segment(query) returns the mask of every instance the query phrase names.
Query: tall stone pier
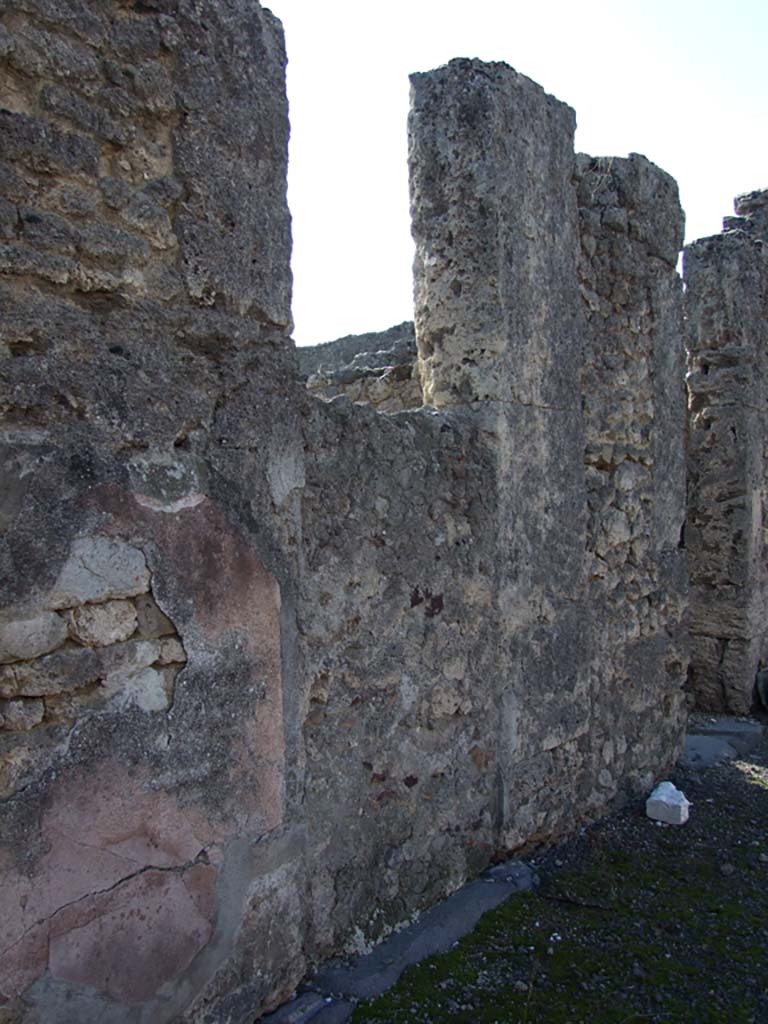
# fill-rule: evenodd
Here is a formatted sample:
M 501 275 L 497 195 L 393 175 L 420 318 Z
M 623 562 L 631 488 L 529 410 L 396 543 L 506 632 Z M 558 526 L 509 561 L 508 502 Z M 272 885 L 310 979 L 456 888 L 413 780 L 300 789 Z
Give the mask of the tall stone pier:
M 687 666 L 687 564 L 684 538 L 685 506 L 685 405 L 682 384 L 685 362 L 681 282 L 675 270 L 683 237 L 683 217 L 674 180 L 644 157 L 633 153 L 628 159 L 577 157 L 577 183 L 581 240 L 579 267 L 580 288 L 587 321 L 581 383 L 585 438 L 584 464 L 587 490 L 588 599 L 593 618 L 592 673 L 595 715 L 600 720 L 608 751 L 623 743 L 673 746 L 685 719 L 679 688 Z
M 687 588 L 685 555 L 681 540 L 685 511 L 682 289 L 675 269 L 684 220 L 674 181 L 643 157 L 617 160 L 573 156 L 574 112 L 505 65 L 458 60 L 430 74 L 412 76 L 412 107 L 409 125 L 413 232 L 415 241 L 415 326 L 425 400 L 439 407 L 473 412 L 493 442 L 497 489 L 494 611 L 498 617 L 500 690 L 495 704 L 498 733 L 499 828 L 511 846 L 530 835 L 549 835 L 565 798 L 581 808 L 598 807 L 622 788 L 647 785 L 661 751 L 675 752 L 684 720 L 680 689 L 688 658 L 683 626 Z
M 690 560 L 692 653 L 689 685 L 697 705 L 703 709 L 744 714 L 755 705 L 757 676 L 768 664 L 768 571 L 766 567 L 765 529 L 768 518 L 766 506 L 768 338 L 768 192 L 762 190 L 736 198 L 736 217 L 725 218 L 723 234 L 699 240 L 686 248 L 684 257 L 689 357 L 689 516 L 686 534 Z
M 494 608 L 499 630 L 498 754 L 499 826 L 510 848 L 535 831 L 545 831 L 550 810 L 546 793 L 554 765 L 589 727 L 589 623 L 585 600 L 586 510 L 580 382 L 584 326 L 577 279 L 578 235 L 573 146 L 575 118 L 570 108 L 506 65 L 457 60 L 432 73 L 412 76 L 412 106 L 409 126 L 415 268 L 416 334 L 425 400 L 440 408 L 464 407 L 480 417 L 494 445 L 496 462 L 496 557 L 494 567 Z M 529 801 L 520 807 L 519 792 L 530 792 Z

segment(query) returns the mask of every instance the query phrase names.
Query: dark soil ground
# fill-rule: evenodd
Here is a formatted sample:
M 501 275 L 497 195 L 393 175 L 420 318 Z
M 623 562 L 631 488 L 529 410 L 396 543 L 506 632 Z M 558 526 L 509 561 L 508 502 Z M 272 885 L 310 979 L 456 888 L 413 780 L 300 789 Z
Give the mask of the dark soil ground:
M 398 984 L 379 999 L 356 1008 L 351 1024 L 434 1024 L 768 1024 L 768 738 L 757 751 L 734 762 L 698 773 L 678 771 L 671 777 L 692 803 L 689 823 L 680 827 L 658 825 L 644 816 L 644 804 L 631 807 L 582 832 L 575 841 L 530 859 L 542 880 L 537 891 L 514 898 L 483 917 L 475 930 L 447 953 L 425 961 L 405 973 Z

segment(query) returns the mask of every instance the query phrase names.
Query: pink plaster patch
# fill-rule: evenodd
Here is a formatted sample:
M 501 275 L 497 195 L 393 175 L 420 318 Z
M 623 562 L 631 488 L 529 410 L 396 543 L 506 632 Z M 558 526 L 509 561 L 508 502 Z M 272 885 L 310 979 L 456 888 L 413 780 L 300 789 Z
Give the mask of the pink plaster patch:
M 160 551 L 162 561 L 168 568 L 167 586 L 190 603 L 193 609 L 193 630 L 177 622 L 191 666 L 195 663 L 197 635 L 207 643 L 232 643 L 235 636 L 250 664 L 250 678 L 243 679 L 243 687 L 258 690 L 262 695 L 250 716 L 243 717 L 242 732 L 232 763 L 230 789 L 233 795 L 230 813 L 235 817 L 238 830 L 257 834 L 277 828 L 283 821 L 285 764 L 280 607 L 280 592 L 277 582 L 260 561 L 248 541 L 234 528 L 220 508 L 208 499 L 170 515 L 141 506 L 132 495 L 114 491 L 100 493 L 97 500 L 113 514 L 113 531 L 128 538 L 142 527 Z
M 182 873 L 171 871 L 148 870 L 128 880 L 109 892 L 91 896 L 60 911 L 51 919 L 49 965 L 53 976 L 73 983 L 92 987 L 126 1004 L 139 1004 L 153 997 L 163 985 L 177 977 L 208 942 L 213 930 L 185 885 Z
M 58 790 L 58 798 L 45 817 L 45 829 L 59 834 L 56 846 L 65 838 L 79 848 L 81 857 L 89 856 L 87 852 L 104 854 L 120 863 L 118 879 L 137 867 L 148 865 L 160 867 L 176 865 L 194 860 L 211 836 L 197 836 L 188 817 L 173 800 L 160 791 L 146 787 L 147 780 L 128 776 L 124 768 L 112 761 L 101 764 L 97 774 L 78 772 L 64 778 Z
M 3 858 L 0 889 L 0 991 L 9 995 L 19 994 L 46 969 L 48 926 L 60 933 L 72 913 L 80 914 L 96 900 L 105 900 L 105 890 L 115 887 L 113 894 L 120 893 L 129 882 L 119 883 L 145 868 L 184 868 L 221 836 L 194 807 L 181 811 L 172 795 L 150 788 L 139 775 L 130 776 L 117 762 L 104 762 L 97 774 L 80 769 L 59 780 L 51 789 L 51 803 L 43 818 L 42 837 L 47 849 L 33 878 L 18 873 L 8 858 Z M 196 920 L 204 921 L 209 932 L 214 915 L 213 894 L 216 869 L 203 864 L 190 865 L 173 889 L 184 892 L 184 904 L 194 908 Z M 130 947 L 123 948 L 126 955 L 134 955 Z M 177 874 L 160 875 L 164 878 L 178 878 Z M 59 956 L 64 939 L 57 941 Z M 130 941 L 131 932 L 125 932 L 125 941 Z
M 0 992 L 6 1001 L 19 995 L 42 974 L 46 967 L 48 955 L 48 923 L 31 926 L 13 946 L 0 950 L 0 960 L 2 964 L 2 975 L 0 979 Z
M 191 667 L 221 645 L 238 644 L 243 670 L 243 711 L 240 731 L 232 744 L 229 780 L 214 824 L 202 803 L 181 808 L 173 794 L 154 787 L 141 771 L 130 773 L 118 763 L 105 759 L 98 768 L 72 769 L 51 785 L 41 827 L 44 852 L 31 878 L 0 858 L 0 998 L 20 994 L 48 967 L 55 977 L 94 988 L 128 1004 L 142 1003 L 179 977 L 211 936 L 215 914 L 214 893 L 222 846 L 234 835 L 256 836 L 279 826 L 283 819 L 285 761 L 279 587 L 246 540 L 209 499 L 171 515 L 143 507 L 124 492 L 101 488 L 89 497 L 113 521 L 105 528 L 134 542 L 137 535 L 152 543 L 161 563 L 153 583 L 192 607 L 192 621 L 178 624 Z M 193 863 L 204 848 L 211 863 Z

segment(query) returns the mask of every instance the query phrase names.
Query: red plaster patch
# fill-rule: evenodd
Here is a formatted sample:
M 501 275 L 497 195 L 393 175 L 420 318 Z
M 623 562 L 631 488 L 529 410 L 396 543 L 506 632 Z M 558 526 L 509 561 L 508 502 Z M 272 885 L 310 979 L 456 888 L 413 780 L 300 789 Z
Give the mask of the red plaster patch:
M 17 872 L 8 858 L 3 859 L 0 892 L 0 992 L 19 994 L 46 968 L 48 923 L 52 922 L 59 928 L 76 907 L 82 909 L 101 897 L 92 894 L 116 886 L 114 893 L 122 890 L 121 880 L 147 867 L 180 867 L 191 861 L 219 837 L 219 831 L 205 821 L 198 806 L 180 810 L 173 796 L 144 786 L 142 777 L 129 775 L 117 762 L 104 762 L 97 773 L 79 769 L 59 780 L 50 790 L 51 803 L 43 818 L 42 837 L 48 848 L 32 878 Z M 198 918 L 209 927 L 213 917 L 213 891 L 217 869 L 203 864 L 192 866 L 181 885 Z M 125 946 L 124 955 L 133 957 L 137 952 Z
M 192 607 L 193 617 L 189 624 L 176 622 L 188 655 L 188 665 L 193 666 L 201 638 L 206 643 L 231 643 L 236 636 L 251 666 L 250 677 L 242 684 L 262 693 L 250 716 L 243 719 L 241 739 L 233 749 L 230 791 L 234 794 L 230 811 L 235 817 L 238 829 L 257 834 L 277 828 L 283 822 L 285 765 L 280 608 L 280 590 L 276 581 L 259 560 L 249 541 L 234 528 L 221 509 L 207 498 L 196 505 L 170 514 L 141 506 L 132 495 L 105 489 L 94 499 L 114 516 L 112 530 L 129 540 L 139 532 L 149 537 L 159 550 L 164 586 Z
M 164 984 L 173 980 L 189 965 L 196 953 L 206 945 L 212 933 L 211 923 L 203 917 L 197 904 L 190 894 L 179 872 L 149 870 L 123 883 L 109 892 L 88 897 L 56 914 L 51 921 L 49 967 L 53 976 L 73 983 L 92 987 L 126 1004 L 139 1004 L 153 997 Z

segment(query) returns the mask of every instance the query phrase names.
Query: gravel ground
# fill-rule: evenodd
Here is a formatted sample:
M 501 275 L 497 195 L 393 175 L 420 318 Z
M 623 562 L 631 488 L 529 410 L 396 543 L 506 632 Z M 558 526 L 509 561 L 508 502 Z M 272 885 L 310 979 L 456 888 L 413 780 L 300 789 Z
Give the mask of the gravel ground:
M 757 751 L 735 762 L 696 773 L 679 770 L 671 777 L 692 802 L 690 822 L 680 827 L 656 825 L 644 816 L 644 805 L 631 807 L 588 829 L 572 842 L 530 859 L 542 879 L 539 890 L 514 899 L 483 917 L 476 929 L 449 952 L 408 969 L 398 984 L 378 1000 L 357 1007 L 352 1023 L 409 1024 L 440 1022 L 502 1024 L 768 1024 L 768 737 Z

